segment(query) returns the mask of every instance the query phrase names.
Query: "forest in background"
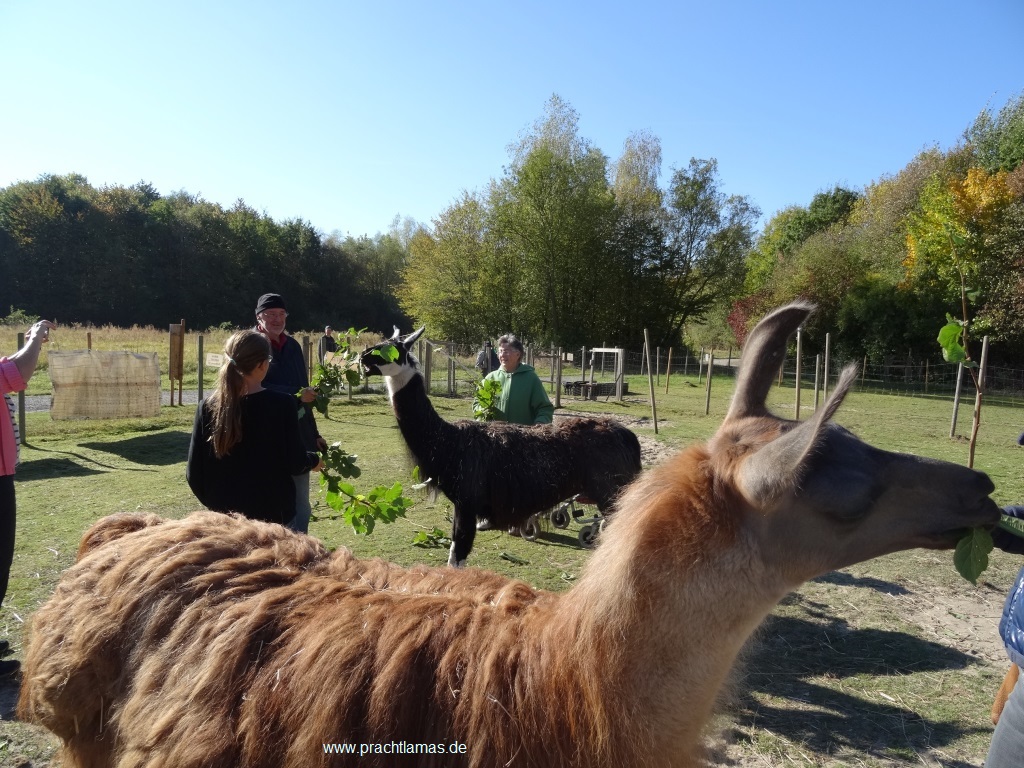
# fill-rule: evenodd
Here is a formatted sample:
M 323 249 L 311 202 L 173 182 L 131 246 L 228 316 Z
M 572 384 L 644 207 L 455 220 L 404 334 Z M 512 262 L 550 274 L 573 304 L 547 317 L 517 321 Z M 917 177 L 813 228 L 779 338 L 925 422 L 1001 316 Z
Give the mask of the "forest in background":
M 660 140 L 646 131 L 631 135 L 614 161 L 578 133 L 578 114 L 555 95 L 540 119 L 510 147 L 510 163 L 477 192 L 465 192 L 429 224 L 396 220 L 388 233 L 359 239 L 323 234 L 301 219 L 278 222 L 239 201 L 227 209 L 184 191 L 162 196 L 146 182 L 94 189 L 82 175 L 46 176 L 0 188 L 0 308 L 80 323 L 163 326 L 184 317 L 191 328 L 249 324 L 256 297 L 270 290 L 287 296 L 291 328 L 362 327 L 382 331 L 425 323 L 431 336 L 471 345 L 511 330 L 531 342 L 571 348 L 597 342 L 639 348 L 648 329 L 652 345 L 735 346 L 758 317 L 771 307 L 802 296 L 819 304 L 810 330 L 832 331 L 838 356 L 936 358 L 936 334 L 948 315 L 972 320 L 972 338 L 990 335 L 994 362 L 1024 362 L 1024 97 L 1013 98 L 997 112 L 984 110 L 951 150 L 925 149 L 900 170 L 857 190 L 836 186 L 799 205 L 775 213 L 758 232 L 760 212 L 749 197 L 725 193 L 715 158 L 692 158 L 663 175 Z

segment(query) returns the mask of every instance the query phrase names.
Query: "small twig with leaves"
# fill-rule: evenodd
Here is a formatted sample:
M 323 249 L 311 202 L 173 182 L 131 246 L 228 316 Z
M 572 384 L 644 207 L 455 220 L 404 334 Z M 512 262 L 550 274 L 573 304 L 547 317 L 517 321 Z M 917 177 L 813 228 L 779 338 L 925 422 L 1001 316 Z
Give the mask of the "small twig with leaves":
M 321 470 L 320 485 L 325 494 L 325 503 L 339 515 L 319 516 L 315 519 L 344 519 L 356 533 L 366 535 L 372 533 L 376 522 L 392 523 L 399 517 L 404 517 L 407 509 L 413 506 L 414 502 L 403 496 L 403 486 L 397 482 L 390 487 L 378 486 L 366 493 L 359 493 L 347 478 L 359 478 L 361 471 L 356 463 L 357 456 L 348 453 L 341 448 L 340 443 L 334 443 L 323 453 L 325 468 Z
M 366 330 L 349 328 L 339 340 L 337 349 L 326 364 L 317 364 L 312 377 L 311 386 L 318 394 L 312 404 L 318 412 L 330 419 L 328 411 L 331 398 L 341 393 L 347 386 L 350 390 L 359 385 L 361 379 L 358 362 L 359 353 L 352 350 L 350 340 Z M 301 389 L 296 395 L 301 395 Z
M 502 387 L 501 382 L 494 379 L 484 379 L 479 382 L 474 396 L 473 411 L 475 420 L 486 422 L 498 418 L 499 414 L 497 406 Z

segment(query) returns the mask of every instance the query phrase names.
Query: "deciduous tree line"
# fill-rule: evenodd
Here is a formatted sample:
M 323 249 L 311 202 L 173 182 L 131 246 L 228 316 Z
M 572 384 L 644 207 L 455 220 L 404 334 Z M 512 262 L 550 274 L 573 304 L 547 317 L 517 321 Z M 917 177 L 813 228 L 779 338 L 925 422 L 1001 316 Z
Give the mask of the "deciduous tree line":
M 643 132 L 630 137 L 616 163 L 579 135 L 577 113 L 556 96 L 549 101 L 544 116 L 511 149 L 510 166 L 482 192 L 467 193 L 411 239 L 408 265 L 398 294 L 402 308 L 428 325 L 433 335 L 473 343 L 509 329 L 537 343 L 573 348 L 598 343 L 641 346 L 645 327 L 654 345 L 677 345 L 686 322 L 705 317 L 714 306 L 736 299 L 743 285 L 745 257 L 753 245 L 759 211 L 747 198 L 723 194 L 715 159 L 691 159 L 686 167 L 673 170 L 666 189 L 659 186 L 662 159 L 659 139 Z
M 408 229 L 396 223 L 391 233 L 373 238 L 325 237 L 301 219 L 279 223 L 239 201 L 228 210 L 182 191 L 162 198 L 149 184 L 93 188 L 84 177 L 73 174 L 14 184 L 0 191 L 0 317 L 11 307 L 66 322 L 161 326 L 184 318 L 191 329 L 227 323 L 242 327 L 252 322 L 256 297 L 271 290 L 287 296 L 291 328 L 366 326 L 384 328 L 408 323 L 394 296 L 407 251 Z
M 870 183 L 861 193 L 839 188 L 817 194 L 808 207 L 794 207 L 779 212 L 766 224 L 747 260 L 747 272 L 742 299 L 734 304 L 729 321 L 738 336 L 767 308 L 801 295 L 819 303 L 812 330 L 832 331 L 840 356 L 880 358 L 889 355 L 934 357 L 939 353 L 936 335 L 949 313 L 954 319 L 972 321 L 971 339 L 990 335 L 993 361 L 1024 362 L 1024 98 L 1018 95 L 997 112 L 983 111 L 952 150 L 926 149 L 895 174 Z M 809 333 L 809 338 L 823 338 L 823 333 Z

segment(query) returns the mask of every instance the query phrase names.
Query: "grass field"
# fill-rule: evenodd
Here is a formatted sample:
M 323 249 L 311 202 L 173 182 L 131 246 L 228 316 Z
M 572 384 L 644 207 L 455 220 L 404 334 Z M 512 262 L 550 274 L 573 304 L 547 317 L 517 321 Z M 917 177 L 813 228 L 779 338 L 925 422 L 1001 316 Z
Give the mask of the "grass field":
M 938 765 L 962 768 L 981 765 L 991 731 L 987 712 L 1006 667 L 996 635 L 997 615 L 1021 560 L 998 552 L 976 588 L 956 575 L 950 552 L 913 551 L 871 561 L 815 580 L 789 596 L 770 617 L 750 647 L 712 741 L 720 764 L 739 766 Z M 164 407 L 159 418 L 118 422 L 52 422 L 46 413 L 28 414 L 29 447 L 24 448 L 17 481 L 18 533 L 11 587 L 0 620 L 0 633 L 20 654 L 25 623 L 71 562 L 81 534 L 95 519 L 119 511 L 149 511 L 176 518 L 198 506 L 184 481 L 184 464 L 193 407 Z M 647 464 L 714 433 L 725 412 L 733 381 L 726 377 L 713 379 L 710 415 L 704 416 L 704 389 L 691 377 L 673 376 L 669 394 L 657 388 L 658 434 L 654 432 L 645 379 L 632 378 L 626 402 L 563 400 L 563 411 L 607 412 L 623 419 L 640 435 Z M 852 393 L 836 420 L 876 446 L 966 463 L 967 441 L 948 438 L 950 405 L 936 400 Z M 336 400 L 320 431 L 359 456 L 362 486 L 410 481 L 411 464 L 384 394 L 374 393 Z M 470 562 L 552 591 L 570 588 L 589 553 L 577 546 L 575 524 L 565 531 L 548 530 L 532 543 L 494 531 L 479 534 Z M 402 564 L 447 562 L 447 548 L 413 547 L 412 539 L 419 530 L 450 529 L 448 504 L 442 497 L 432 503 L 421 497 L 406 519 L 359 538 L 336 519 L 313 522 L 311 532 L 332 547 L 348 546 L 361 556 L 382 556 Z M 1021 449 L 1016 446 L 1024 411 L 1005 407 L 986 408 L 975 465 L 993 477 L 1001 504 L 1024 500 Z M 0 700 L 0 765 L 15 765 L 24 756 L 35 766 L 47 765 L 56 743 L 42 730 L 11 720 L 11 689 Z M 471 417 L 470 400 L 434 394 L 434 405 L 446 420 Z M 784 387 L 773 390 L 768 403 L 780 416 L 794 415 L 794 390 Z M 802 415 L 809 415 L 813 398 L 804 392 Z M 961 434 L 969 430 L 969 415 L 961 414 Z M 39 391 L 47 375 L 37 374 Z M 0 350 L 13 348 L 0 338 Z

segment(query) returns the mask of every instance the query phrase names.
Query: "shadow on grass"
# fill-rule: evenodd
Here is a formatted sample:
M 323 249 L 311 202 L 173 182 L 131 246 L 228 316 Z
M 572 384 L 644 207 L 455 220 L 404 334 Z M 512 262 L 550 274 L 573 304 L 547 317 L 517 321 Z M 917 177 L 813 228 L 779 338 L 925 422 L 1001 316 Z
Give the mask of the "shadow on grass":
M 77 460 L 70 458 L 45 458 L 22 462 L 17 469 L 15 477 L 18 482 L 58 478 L 81 477 L 99 474 L 114 468 L 99 464 L 97 468 L 87 465 L 96 463 L 86 457 L 71 453 Z
M 21 674 L 20 669 L 16 672 L 5 676 L 0 677 L 0 720 L 7 722 L 16 719 L 15 711 L 21 683 Z
M 909 590 L 897 584 L 883 580 L 870 577 L 858 577 L 840 571 L 836 571 L 814 579 L 811 581 L 842 586 L 868 588 L 887 595 L 905 595 L 910 594 Z
M 828 607 L 814 602 L 805 605 L 809 618 L 771 616 L 766 620 L 747 649 L 738 688 L 744 692 L 734 700 L 731 708 L 740 727 L 779 734 L 804 749 L 824 756 L 850 751 L 888 760 L 900 757 L 911 759 L 918 753 L 949 745 L 969 735 L 988 732 L 986 728 L 966 726 L 962 722 L 928 719 L 898 697 L 881 691 L 860 692 L 863 677 L 897 677 L 919 673 L 966 669 L 977 661 L 967 654 L 905 633 L 878 629 L 854 629 L 844 620 L 829 614 Z M 895 585 L 879 582 L 868 586 L 886 592 Z M 970 766 L 954 760 L 943 764 L 955 768 Z M 841 683 L 851 678 L 851 692 Z M 824 684 L 821 678 L 840 682 Z
M 175 430 L 157 433 L 142 435 L 122 440 L 100 442 L 82 443 L 80 447 L 113 454 L 134 463 L 152 466 L 166 466 L 185 461 L 191 434 Z

